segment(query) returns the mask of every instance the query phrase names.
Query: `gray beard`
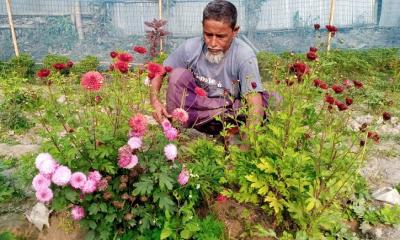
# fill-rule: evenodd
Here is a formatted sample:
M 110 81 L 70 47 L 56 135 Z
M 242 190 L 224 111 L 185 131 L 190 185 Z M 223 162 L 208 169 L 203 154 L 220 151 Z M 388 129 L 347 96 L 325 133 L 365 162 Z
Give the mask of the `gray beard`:
M 222 60 L 224 58 L 224 54 L 221 50 L 221 52 L 217 54 L 213 54 L 208 51 L 205 54 L 205 56 L 206 60 L 210 62 L 211 63 L 215 64 L 219 64 Z

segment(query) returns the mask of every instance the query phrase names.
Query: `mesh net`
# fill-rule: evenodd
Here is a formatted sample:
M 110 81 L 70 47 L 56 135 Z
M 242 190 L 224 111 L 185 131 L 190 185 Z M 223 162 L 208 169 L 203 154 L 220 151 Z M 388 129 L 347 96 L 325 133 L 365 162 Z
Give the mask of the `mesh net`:
M 146 44 L 144 21 L 150 21 L 159 16 L 159 4 L 157 0 L 48 0 L 11 0 L 11 9 L 19 50 L 31 54 L 38 62 L 49 53 L 62 54 L 76 60 L 86 55 L 93 55 L 107 61 L 109 51 L 116 49 L 127 50 L 137 44 Z M 265 50 L 274 52 L 293 51 L 305 51 L 310 45 L 324 47 L 326 43 L 326 31 L 324 26 L 329 22 L 331 0 L 232 0 L 238 9 L 238 22 L 241 27 L 240 36 L 257 50 Z M 358 49 L 380 47 L 400 47 L 400 0 L 335 0 L 333 23 L 339 30 L 332 43 L 333 48 Z M 168 21 L 167 30 L 171 33 L 166 41 L 165 48 L 167 52 L 175 47 L 185 39 L 201 34 L 202 11 L 209 0 L 162 0 L 162 16 Z M 6 1 L 0 1 L 0 59 L 4 60 L 14 55 L 11 33 L 9 25 Z M 321 31 L 315 31 L 313 25 L 318 22 L 321 26 Z

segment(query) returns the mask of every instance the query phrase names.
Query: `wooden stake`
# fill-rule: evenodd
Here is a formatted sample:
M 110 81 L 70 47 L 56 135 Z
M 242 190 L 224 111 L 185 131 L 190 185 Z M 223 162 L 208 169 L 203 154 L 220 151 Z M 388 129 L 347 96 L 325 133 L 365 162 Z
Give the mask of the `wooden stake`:
M 333 25 L 334 12 L 335 4 L 335 0 L 331 0 L 330 8 L 330 12 L 329 25 Z M 330 32 L 329 31 L 328 36 L 327 51 L 329 52 L 331 48 L 332 33 Z
M 81 11 L 80 4 L 80 0 L 76 0 L 75 3 L 74 8 L 74 12 L 75 24 L 78 34 L 79 39 L 82 40 L 84 39 L 84 35 L 82 25 Z
M 159 15 L 159 19 L 161 20 L 163 16 L 162 15 L 162 0 L 159 0 L 158 8 L 159 12 L 158 11 Z M 163 48 L 163 42 L 161 38 L 160 40 L 160 52 L 162 52 Z
M 17 42 L 16 35 L 15 31 L 12 17 L 12 13 L 11 9 L 10 0 L 6 0 L 6 5 L 8 17 L 10 27 L 12 38 L 15 54 L 17 56 L 19 56 L 19 52 Z

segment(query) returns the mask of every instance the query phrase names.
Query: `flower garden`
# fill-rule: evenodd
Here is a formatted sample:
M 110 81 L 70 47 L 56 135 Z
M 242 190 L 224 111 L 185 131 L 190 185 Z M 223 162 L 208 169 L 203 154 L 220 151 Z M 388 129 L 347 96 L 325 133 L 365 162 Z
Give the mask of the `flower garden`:
M 233 126 L 225 123 L 220 138 L 214 138 L 183 127 L 188 118 L 187 109 L 177 108 L 172 113 L 172 118 L 158 125 L 151 116 L 152 109 L 149 100 L 149 85 L 155 76 L 163 75 L 167 78 L 172 69 L 161 65 L 167 54 L 151 50 L 152 56 L 147 55 L 148 49 L 143 46 L 133 46 L 128 50 L 111 50 L 109 69 L 102 69 L 97 57 L 89 56 L 75 62 L 64 56 L 48 54 L 39 65 L 35 65 L 31 57 L 25 54 L 0 63 L 1 107 L 1 142 L 12 146 L 28 135 L 41 148 L 16 158 L 4 155 L 0 164 L 1 173 L 13 172 L 0 175 L 0 197 L 3 216 L 13 213 L 22 215 L 24 211 L 12 207 L 28 201 L 30 208 L 38 202 L 52 211 L 49 219 L 58 218 L 61 223 L 50 228 L 58 228 L 66 232 L 80 230 L 84 239 L 353 239 L 380 238 L 374 228 L 394 229 L 400 225 L 400 206 L 375 201 L 370 194 L 381 186 L 362 169 L 375 157 L 395 159 L 393 169 L 399 168 L 400 121 L 398 117 L 400 110 L 397 103 L 400 99 L 400 61 L 398 49 L 373 49 L 361 51 L 335 50 L 328 52 L 312 46 L 308 52 L 275 54 L 264 52 L 258 54 L 259 67 L 266 89 L 280 97 L 280 101 L 271 100 L 264 125 L 248 128 L 243 124 L 239 132 L 247 134 L 248 151 L 241 151 L 237 145 L 225 143 Z M 0 230 L 0 239 L 35 239 L 9 226 Z M 196 91 L 198 98 L 205 97 L 204 90 L 199 87 Z M 392 181 L 391 187 L 400 189 L 400 181 Z M 327 30 L 334 34 L 338 29 L 328 25 Z M 144 62 L 135 62 L 144 55 L 148 59 Z M 44 237 L 49 228 L 45 226 L 42 233 Z

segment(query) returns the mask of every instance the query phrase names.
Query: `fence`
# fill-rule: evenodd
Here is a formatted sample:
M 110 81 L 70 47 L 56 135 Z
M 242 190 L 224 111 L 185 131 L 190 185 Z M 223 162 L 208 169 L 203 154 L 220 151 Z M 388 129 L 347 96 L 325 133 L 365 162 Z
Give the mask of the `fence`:
M 11 33 L 7 14 L 6 1 L 10 2 L 12 15 L 18 46 L 21 51 L 30 53 L 38 60 L 48 53 L 64 54 L 76 59 L 86 55 L 95 55 L 103 59 L 107 57 L 107 52 L 116 48 L 127 49 L 134 44 L 143 44 L 146 29 L 143 23 L 158 17 L 161 5 L 163 17 L 168 21 L 168 31 L 172 33 L 167 42 L 167 48 L 174 47 L 186 38 L 201 34 L 202 11 L 209 0 L 162 0 L 160 5 L 158 0 L 16 0 L 0 0 L 0 42 L 1 46 L 0 59 L 6 59 L 14 54 Z M 312 27 L 314 23 L 320 23 L 322 27 L 329 22 L 330 6 L 331 1 L 335 2 L 333 22 L 340 30 L 333 47 L 352 48 L 383 47 L 398 47 L 400 42 L 398 35 L 400 24 L 400 1 L 396 0 L 239 0 L 232 0 L 238 9 L 238 22 L 241 27 L 242 36 L 250 40 L 257 49 L 273 51 L 303 50 L 310 45 L 315 43 L 315 34 Z

